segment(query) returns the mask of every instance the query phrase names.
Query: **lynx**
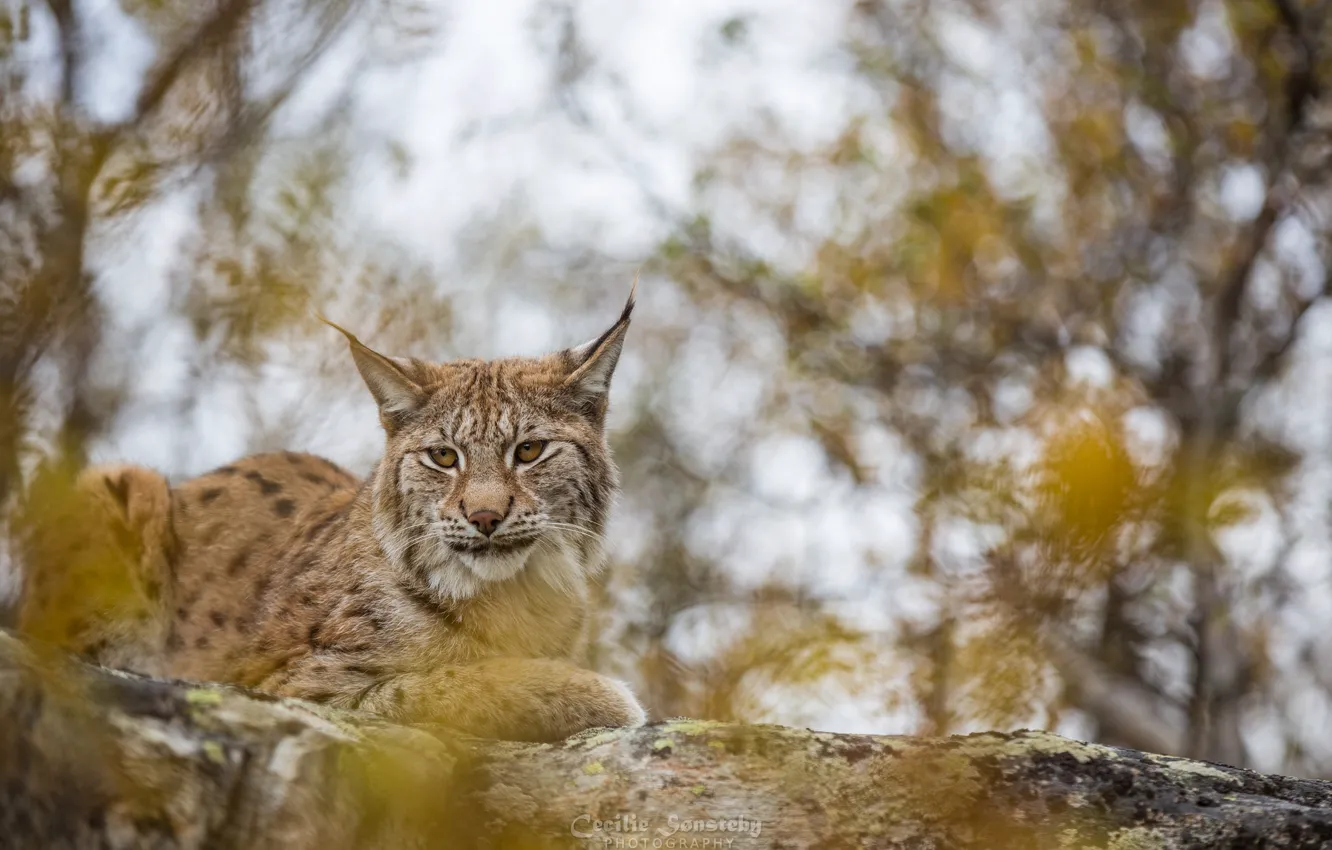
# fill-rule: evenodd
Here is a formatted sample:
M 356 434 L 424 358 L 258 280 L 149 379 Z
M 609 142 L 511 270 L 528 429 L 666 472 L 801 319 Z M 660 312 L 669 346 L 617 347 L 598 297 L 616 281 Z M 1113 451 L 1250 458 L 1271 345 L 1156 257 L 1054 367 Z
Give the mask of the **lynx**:
M 641 725 L 645 714 L 626 685 L 574 665 L 587 639 L 590 582 L 602 562 L 603 528 L 618 482 L 605 437 L 608 390 L 635 303 L 632 295 L 613 327 L 587 344 L 541 357 L 432 363 L 377 354 L 341 327 L 355 364 L 377 405 L 386 441 L 382 458 L 364 481 L 321 457 L 292 452 L 250 456 L 173 487 L 153 470 L 134 466 L 92 466 L 77 481 L 81 502 L 73 521 L 34 535 L 20 613 L 20 630 L 109 666 L 186 679 L 218 681 L 409 721 L 439 721 L 480 736 L 527 740 L 556 740 L 590 727 Z

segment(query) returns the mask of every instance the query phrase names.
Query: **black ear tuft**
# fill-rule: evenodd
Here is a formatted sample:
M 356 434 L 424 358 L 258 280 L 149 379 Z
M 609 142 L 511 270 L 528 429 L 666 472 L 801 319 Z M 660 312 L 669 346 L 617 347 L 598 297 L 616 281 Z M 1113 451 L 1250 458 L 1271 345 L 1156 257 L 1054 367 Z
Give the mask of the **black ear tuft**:
M 417 410 L 425 400 L 425 393 L 398 364 L 388 357 L 372 350 L 363 344 L 350 332 L 320 315 L 319 319 L 343 334 L 348 341 L 355 364 L 379 407 L 382 419 L 387 425 Z
M 115 476 L 106 478 L 105 482 L 108 490 L 119 505 L 122 510 L 128 510 L 129 492 L 129 477 L 125 472 L 121 472 Z
M 597 408 L 602 408 L 630 321 L 635 302 L 637 275 L 628 298 L 620 316 L 614 324 L 597 338 L 564 352 L 566 359 L 570 364 L 570 372 L 564 383 L 578 395 L 580 400 Z

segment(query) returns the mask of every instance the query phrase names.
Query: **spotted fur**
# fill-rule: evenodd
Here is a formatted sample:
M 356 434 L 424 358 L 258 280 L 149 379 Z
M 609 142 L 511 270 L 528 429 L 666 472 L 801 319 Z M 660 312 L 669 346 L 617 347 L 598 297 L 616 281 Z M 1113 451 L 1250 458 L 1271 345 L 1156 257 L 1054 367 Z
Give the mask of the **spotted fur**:
M 32 569 L 19 626 L 105 663 L 184 678 L 222 681 L 403 719 L 442 721 L 476 734 L 519 739 L 554 740 L 588 727 L 638 724 L 645 715 L 625 685 L 573 665 L 586 641 L 589 582 L 602 563 L 603 530 L 618 482 L 605 438 L 607 392 L 632 311 L 633 297 L 610 330 L 587 344 L 543 357 L 437 363 L 381 356 L 345 331 L 355 363 L 378 405 L 386 440 L 383 457 L 365 481 L 314 455 L 288 452 L 250 456 L 171 488 L 156 472 L 136 467 L 93 467 L 79 480 L 104 522 L 128 529 L 124 516 L 134 515 L 129 554 L 115 563 L 134 563 L 135 587 L 157 582 L 166 588 L 152 601 L 144 595 L 134 624 L 124 627 L 105 609 L 89 611 L 79 633 L 64 627 L 48 591 L 54 577 Z M 447 468 L 430 459 L 445 448 L 456 452 L 457 463 Z M 537 442 L 545 446 L 534 462 L 519 462 L 517 447 L 529 453 Z M 489 535 L 482 516 L 501 516 Z

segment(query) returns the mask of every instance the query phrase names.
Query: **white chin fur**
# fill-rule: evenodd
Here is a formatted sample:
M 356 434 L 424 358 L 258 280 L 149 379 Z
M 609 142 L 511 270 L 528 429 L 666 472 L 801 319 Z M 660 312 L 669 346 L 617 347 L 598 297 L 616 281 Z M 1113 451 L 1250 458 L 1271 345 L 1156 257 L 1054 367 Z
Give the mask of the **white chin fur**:
M 524 566 L 532 553 L 530 548 L 515 552 L 503 552 L 459 553 L 457 557 L 459 562 L 466 567 L 468 571 L 483 582 L 504 581 L 516 575 Z
M 448 553 L 443 561 L 429 570 L 430 587 L 443 598 L 464 599 L 474 596 L 489 584 L 508 580 L 527 570 L 548 584 L 575 595 L 581 591 L 584 571 L 576 549 L 560 540 L 553 546 L 541 546 L 508 553 Z

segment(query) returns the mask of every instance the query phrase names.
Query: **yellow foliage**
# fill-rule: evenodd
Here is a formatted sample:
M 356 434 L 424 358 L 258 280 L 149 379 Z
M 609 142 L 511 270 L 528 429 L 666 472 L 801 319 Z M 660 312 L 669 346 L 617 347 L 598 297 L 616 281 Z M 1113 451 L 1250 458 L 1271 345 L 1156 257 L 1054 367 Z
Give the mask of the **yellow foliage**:
M 23 542 L 28 581 L 25 592 L 23 629 L 27 634 L 57 646 L 84 647 L 92 637 L 120 623 L 130 623 L 149 617 L 153 606 L 149 591 L 138 581 L 141 540 L 127 530 L 123 519 L 114 515 L 107 502 L 75 488 L 73 471 L 62 465 L 49 463 L 37 472 L 14 524 Z
M 1046 696 L 1038 686 L 1042 682 L 1045 663 L 1032 629 L 1023 630 L 1006 621 L 1000 621 L 967 638 L 957 647 L 951 672 L 963 686 L 968 710 L 968 719 L 991 728 L 1002 729 L 1025 723 L 1043 707 Z
M 1089 410 L 1088 415 L 1075 417 L 1048 439 L 1038 470 L 1038 497 L 1048 540 L 1059 548 L 1083 551 L 1101 547 L 1128 516 L 1137 484 L 1137 474 L 1120 434 L 1099 416 Z

